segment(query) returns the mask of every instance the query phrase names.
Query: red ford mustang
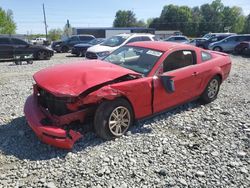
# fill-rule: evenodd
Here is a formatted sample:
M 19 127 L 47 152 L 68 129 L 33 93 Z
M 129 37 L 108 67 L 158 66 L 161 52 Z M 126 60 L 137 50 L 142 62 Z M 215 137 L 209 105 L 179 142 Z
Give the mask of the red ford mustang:
M 86 120 L 92 118 L 95 131 L 101 137 L 105 139 L 110 139 L 122 136 L 128 129 L 133 124 L 134 120 L 141 119 L 177 106 L 192 100 L 199 99 L 206 103 L 208 103 L 216 99 L 220 85 L 228 76 L 231 68 L 231 61 L 228 55 L 223 53 L 208 51 L 188 45 L 164 42 L 137 42 L 129 44 L 118 49 L 102 60 L 91 60 L 74 63 L 59 65 L 39 71 L 34 76 L 35 83 L 33 95 L 29 96 L 24 107 L 24 112 L 29 125 L 43 142 L 57 147 L 70 149 L 77 140 L 83 136 L 79 131 L 75 130 L 73 124 L 83 124 Z

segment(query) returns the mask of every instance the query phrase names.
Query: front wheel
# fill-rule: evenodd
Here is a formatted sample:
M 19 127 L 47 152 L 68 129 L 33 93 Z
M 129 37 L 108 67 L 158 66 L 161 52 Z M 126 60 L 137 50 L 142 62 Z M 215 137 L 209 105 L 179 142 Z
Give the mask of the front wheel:
M 38 51 L 37 55 L 37 59 L 42 60 L 48 59 L 48 55 L 46 51 Z
M 120 98 L 112 101 L 104 101 L 104 102 L 100 104 L 96 111 L 94 121 L 94 127 L 97 134 L 102 138 L 108 140 L 115 138 L 120 137 L 126 133 L 126 132 L 133 123 L 134 119 L 134 116 L 132 108 L 128 101 L 124 99 Z
M 211 102 L 214 101 L 217 97 L 219 90 L 221 82 L 221 81 L 220 77 L 216 76 L 212 78 L 209 82 L 204 92 L 203 93 L 200 98 L 202 102 L 206 104 Z
M 213 50 L 215 51 L 222 52 L 222 48 L 220 47 L 214 47 Z

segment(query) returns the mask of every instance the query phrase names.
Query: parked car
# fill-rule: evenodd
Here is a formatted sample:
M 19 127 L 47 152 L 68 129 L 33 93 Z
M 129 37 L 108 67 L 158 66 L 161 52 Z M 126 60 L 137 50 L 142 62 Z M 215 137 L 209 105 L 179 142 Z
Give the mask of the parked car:
M 103 38 L 96 38 L 85 44 L 80 44 L 74 45 L 74 46 L 71 51 L 71 54 L 73 54 L 77 56 L 85 56 L 85 54 L 88 48 L 95 45 L 102 43 L 105 39 Z
M 189 39 L 185 36 L 171 36 L 166 39 L 163 40 L 169 42 L 184 43 L 189 42 Z
M 138 33 L 135 33 L 131 34 L 121 34 L 111 37 L 107 39 L 102 43 L 98 45 L 96 45 L 87 49 L 86 56 L 86 58 L 91 59 L 99 59 L 103 58 L 108 55 L 115 50 L 124 45 L 132 42 L 141 41 L 152 41 L 156 40 L 155 36 L 151 34 L 144 34 Z
M 204 38 L 195 38 L 191 40 L 183 43 L 187 44 L 192 45 L 194 46 L 198 46 L 196 45 L 202 42 L 208 40 Z
M 37 44 L 40 45 L 45 45 L 43 44 L 47 43 L 47 39 L 45 38 L 40 37 L 38 38 L 32 39 L 30 42 L 35 45 Z
M 242 55 L 250 55 L 250 42 L 242 42 L 236 46 L 234 50 L 235 53 Z
M 43 46 L 29 44 L 29 43 L 23 40 L 18 38 L 8 37 L 0 37 L 0 59 L 6 59 L 4 60 L 10 59 L 8 60 L 14 59 L 14 56 L 21 55 L 33 54 L 33 58 L 37 60 L 48 59 L 49 59 L 54 55 L 54 51 L 51 49 L 47 47 Z
M 250 41 L 250 34 L 246 35 L 236 35 L 230 36 L 218 42 L 210 43 L 209 45 L 209 49 L 211 50 L 227 52 L 233 52 L 236 46 L 241 42 L 246 41 Z
M 102 60 L 85 60 L 84 62 L 72 63 L 54 66 L 37 72 L 34 76 L 35 83 L 33 95 L 28 97 L 24 107 L 24 112 L 28 123 L 39 138 L 44 142 L 51 145 L 63 148 L 70 149 L 77 140 L 83 136 L 73 125 L 75 122 L 79 122 L 79 126 L 83 126 L 86 119 L 94 121 L 93 125 L 96 132 L 99 136 L 105 139 L 111 139 L 122 136 L 136 120 L 151 116 L 187 102 L 198 98 L 205 103 L 209 103 L 216 99 L 221 83 L 228 77 L 231 67 L 231 62 L 230 57 L 226 54 L 218 52 L 211 52 L 189 45 L 166 42 L 156 42 L 148 41 L 146 42 L 140 42 L 130 43 L 117 49 Z
M 221 35 L 213 36 L 207 39 L 208 38 L 202 38 L 206 40 L 202 40 L 198 42 L 197 42 L 196 46 L 201 48 L 208 49 L 209 44 L 212 43 L 220 41 L 223 39 L 228 37 L 232 35 L 226 34 L 228 35 Z
M 63 53 L 67 52 L 72 49 L 73 46 L 77 44 L 86 43 L 90 42 L 92 40 L 96 38 L 92 35 L 74 35 L 65 40 L 60 41 L 56 41 L 52 43 L 52 49 L 56 51 L 57 52 L 63 52 Z
M 226 32 L 228 33 L 209 33 L 205 34 L 202 38 L 210 39 L 210 38 L 214 37 L 223 36 L 227 36 L 236 35 L 236 33 L 232 33 Z

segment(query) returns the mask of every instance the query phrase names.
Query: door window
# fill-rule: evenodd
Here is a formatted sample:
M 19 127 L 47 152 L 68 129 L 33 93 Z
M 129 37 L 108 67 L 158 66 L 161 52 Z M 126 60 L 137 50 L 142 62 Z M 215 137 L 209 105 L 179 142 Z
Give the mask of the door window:
M 237 37 L 232 37 L 225 39 L 225 42 L 233 42 L 237 41 Z
M 70 42 L 73 42 L 78 41 L 78 37 L 76 36 L 74 36 L 70 38 Z
M 83 41 L 89 41 L 95 38 L 92 37 L 90 36 L 79 36 L 80 40 Z
M 0 44 L 10 44 L 9 38 L 0 38 Z
M 142 41 L 141 37 L 135 37 L 131 39 L 126 43 L 138 42 L 136 41 Z
M 182 51 L 178 51 L 174 52 L 168 56 L 165 60 L 163 64 L 163 72 L 173 71 L 174 70 L 189 66 L 195 64 L 196 62 L 195 52 L 188 50 L 180 50 Z
M 26 45 L 28 44 L 24 41 L 19 39 L 13 38 L 12 39 L 12 43 L 16 45 Z
M 144 41 L 150 41 L 152 40 L 148 37 L 143 36 L 142 38 L 141 36 L 141 40 Z

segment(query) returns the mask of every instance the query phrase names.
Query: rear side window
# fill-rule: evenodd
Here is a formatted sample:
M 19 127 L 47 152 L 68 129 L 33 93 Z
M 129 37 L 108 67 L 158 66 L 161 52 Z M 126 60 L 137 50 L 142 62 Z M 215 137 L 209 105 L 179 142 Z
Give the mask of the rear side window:
M 148 37 L 142 36 L 141 39 L 143 41 L 150 41 L 152 40 Z
M 10 44 L 10 42 L 9 38 L 0 38 L 0 44 Z
M 141 37 L 135 37 L 131 39 L 126 43 L 138 42 L 136 41 L 142 41 Z
M 78 37 L 76 36 L 74 36 L 70 38 L 70 41 L 78 41 Z
M 241 42 L 244 41 L 250 41 L 250 36 L 242 36 L 240 40 Z
M 26 45 L 28 44 L 24 41 L 19 39 L 13 38 L 12 39 L 12 43 L 18 45 Z
M 92 37 L 90 36 L 79 36 L 80 40 L 83 41 L 89 41 L 95 38 Z
M 171 71 L 185 67 L 190 66 L 196 64 L 196 59 L 195 52 L 188 50 L 180 50 L 182 51 L 178 51 L 174 52 L 168 56 L 165 60 L 163 64 L 163 71 L 166 72 Z
M 212 59 L 212 55 L 209 53 L 202 51 L 201 54 L 202 62 L 208 61 L 208 60 Z
M 175 40 L 179 41 L 182 40 L 187 40 L 183 37 L 175 37 Z

